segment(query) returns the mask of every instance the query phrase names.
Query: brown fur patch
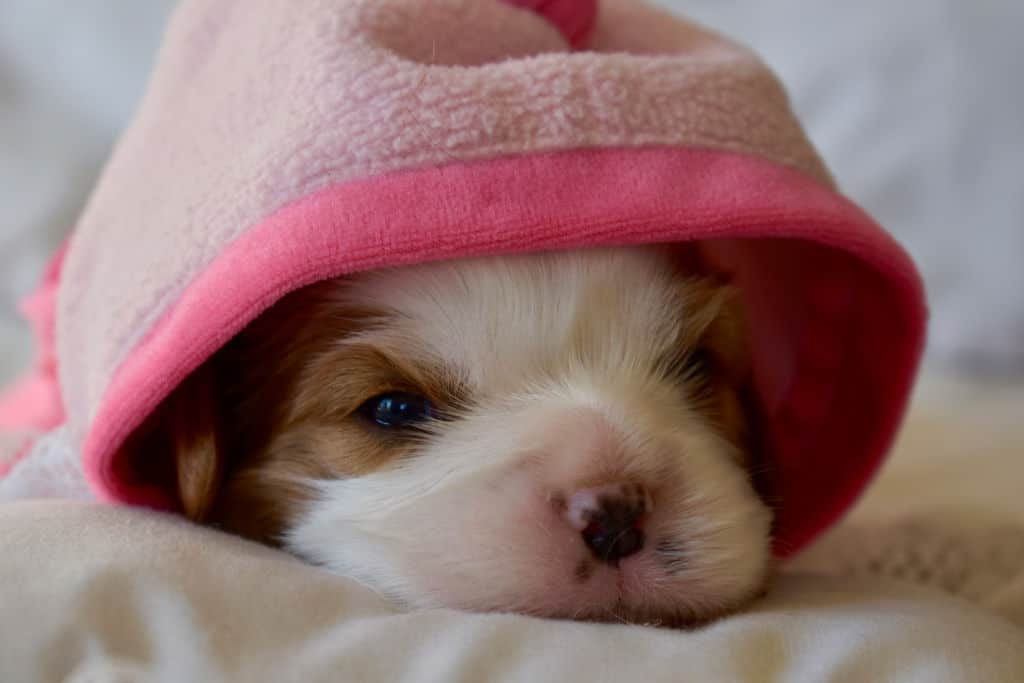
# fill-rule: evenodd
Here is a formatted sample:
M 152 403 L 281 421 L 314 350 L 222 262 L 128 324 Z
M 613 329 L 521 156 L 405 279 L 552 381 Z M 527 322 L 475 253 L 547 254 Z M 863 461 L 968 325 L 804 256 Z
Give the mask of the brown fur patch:
M 176 452 L 160 459 L 178 463 L 179 497 L 186 515 L 253 539 L 274 543 L 310 497 L 309 481 L 365 475 L 393 463 L 415 447 L 409 439 L 383 432 L 355 413 L 368 399 L 393 390 L 425 395 L 441 408 L 463 402 L 458 382 L 427 362 L 417 363 L 414 348 L 401 354 L 384 352 L 388 343 L 373 343 L 375 331 L 385 333 L 390 312 L 354 306 L 344 300 L 345 282 L 331 281 L 306 288 L 283 298 L 181 385 L 128 443 L 125 448 L 173 447 Z

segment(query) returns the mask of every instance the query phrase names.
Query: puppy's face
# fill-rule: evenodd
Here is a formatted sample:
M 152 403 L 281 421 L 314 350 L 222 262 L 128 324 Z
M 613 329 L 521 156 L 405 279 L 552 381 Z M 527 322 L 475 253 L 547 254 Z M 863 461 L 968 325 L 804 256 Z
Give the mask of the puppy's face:
M 763 587 L 770 553 L 770 513 L 753 490 L 748 472 L 745 426 L 739 393 L 745 379 L 744 339 L 732 292 L 702 279 L 682 277 L 673 261 L 659 248 L 638 248 L 474 260 L 404 268 L 319 284 L 290 296 L 253 325 L 215 359 L 205 391 L 218 396 L 216 437 L 199 437 L 208 447 L 180 458 L 182 497 L 189 512 L 253 538 L 275 542 L 303 558 L 358 580 L 402 603 L 559 617 L 677 623 L 704 619 L 742 604 Z M 179 442 L 179 449 L 196 449 L 194 438 Z

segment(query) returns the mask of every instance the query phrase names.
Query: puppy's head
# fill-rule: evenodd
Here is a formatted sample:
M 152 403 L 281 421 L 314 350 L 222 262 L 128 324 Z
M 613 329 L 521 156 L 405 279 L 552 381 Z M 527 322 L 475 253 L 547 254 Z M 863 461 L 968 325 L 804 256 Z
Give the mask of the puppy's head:
M 183 506 L 188 514 L 253 538 L 280 544 L 303 558 L 357 579 L 405 604 L 576 618 L 684 622 L 703 619 L 739 605 L 762 588 L 770 554 L 770 513 L 751 487 L 742 392 L 746 379 L 745 336 L 733 291 L 704 278 L 680 276 L 679 264 L 660 248 L 638 248 L 496 258 L 417 266 L 321 283 L 290 295 L 252 325 L 174 394 L 128 447 L 174 447 Z

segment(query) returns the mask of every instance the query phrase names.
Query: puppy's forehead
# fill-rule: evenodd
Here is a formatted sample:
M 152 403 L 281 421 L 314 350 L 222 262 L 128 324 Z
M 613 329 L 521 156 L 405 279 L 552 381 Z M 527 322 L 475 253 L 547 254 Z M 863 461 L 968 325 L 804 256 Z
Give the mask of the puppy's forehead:
M 646 366 L 676 343 L 686 318 L 684 288 L 670 258 L 658 248 L 634 248 L 502 257 L 429 264 L 375 273 L 356 280 L 349 294 L 355 303 L 385 311 L 384 323 L 366 336 L 413 360 L 442 364 L 474 384 L 494 383 L 502 376 L 527 378 L 536 373 L 562 372 L 567 364 L 584 362 L 590 370 Z

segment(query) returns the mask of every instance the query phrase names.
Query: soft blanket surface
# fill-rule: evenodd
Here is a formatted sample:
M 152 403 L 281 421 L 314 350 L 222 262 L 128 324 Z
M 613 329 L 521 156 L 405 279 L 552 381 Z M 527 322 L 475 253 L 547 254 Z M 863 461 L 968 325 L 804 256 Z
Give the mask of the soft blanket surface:
M 808 571 L 824 571 L 835 575 L 884 576 L 930 586 L 965 597 L 1024 626 L 1024 502 L 1020 495 L 1020 483 L 1024 477 L 1024 384 L 980 382 L 929 376 L 919 385 L 913 408 L 892 457 L 871 489 L 845 521 L 788 566 Z
M 20 503 L 0 508 L 0 529 L 22 551 L 0 561 L 0 680 L 9 681 L 394 681 L 679 681 L 729 681 L 1016 682 L 1024 679 L 1024 634 L 1009 623 L 953 599 L 894 584 L 797 576 L 785 578 L 752 610 L 694 632 L 533 620 L 525 617 L 473 615 L 444 611 L 399 614 L 365 589 L 267 549 L 153 513 L 66 503 Z
M 692 633 L 612 625 L 592 625 L 440 612 L 402 614 L 362 588 L 262 547 L 149 512 L 70 503 L 18 503 L 0 507 L 0 533 L 6 552 L 0 556 L 0 674 L 0 681 L 320 681 L 641 681 L 678 680 L 758 682 L 1018 682 L 1024 678 L 1024 577 L 1021 561 L 1008 565 L 990 551 L 1021 549 L 1024 507 L 1018 495 L 1024 439 L 1024 387 L 963 384 L 926 380 L 892 461 L 853 516 L 799 559 L 768 596 L 749 611 Z M 922 568 L 933 573 L 932 589 L 878 578 L 877 574 L 920 583 Z M 951 569 L 964 575 L 960 585 L 944 583 Z M 960 593 L 974 605 L 943 593 Z

